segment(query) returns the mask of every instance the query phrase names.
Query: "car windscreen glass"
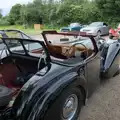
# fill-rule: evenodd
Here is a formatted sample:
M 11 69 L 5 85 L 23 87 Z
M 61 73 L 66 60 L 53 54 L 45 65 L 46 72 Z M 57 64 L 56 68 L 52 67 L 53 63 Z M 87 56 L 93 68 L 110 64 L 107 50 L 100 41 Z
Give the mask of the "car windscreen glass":
M 11 38 L 2 38 L 5 43 L 6 44 L 9 51 L 13 54 L 15 53 L 16 54 L 26 55 L 26 54 L 30 56 L 38 57 L 42 56 L 41 55 L 46 57 L 47 55 L 45 48 L 44 49 L 43 44 L 38 41 L 29 40 L 25 39 Z M 11 46 L 12 44 L 12 48 Z
M 22 37 L 20 33 L 16 31 L 7 31 L 5 32 L 8 37 L 11 38 L 22 38 Z
M 72 23 L 71 22 L 70 27 L 77 27 L 81 25 L 78 23 Z
M 95 22 L 93 23 L 92 23 L 88 26 L 94 27 L 101 26 L 103 24 L 99 22 Z
M 2 36 L 0 33 L 0 44 L 3 43 L 2 38 L 1 40 Z
M 21 43 L 20 42 L 20 41 L 13 39 L 6 39 L 5 42 L 7 45 L 7 46 L 12 53 L 14 53 L 25 54 L 25 51 Z
M 5 44 L 3 42 L 1 38 L 3 37 L 0 35 L 0 50 L 3 50 L 5 48 Z
M 61 35 L 57 34 L 59 35 L 55 34 L 54 35 L 52 34 L 47 34 L 46 37 L 47 37 L 47 41 L 48 41 L 53 45 L 70 45 L 70 46 L 76 43 L 81 43 L 85 45 L 87 45 L 88 49 L 89 48 L 95 49 L 94 48 L 93 44 L 90 38 L 87 37 L 77 36 L 72 35 L 74 36 Z
M 48 45 L 50 46 L 49 50 L 51 54 L 51 58 L 54 60 L 55 60 L 69 64 L 74 64 L 78 62 L 82 61 L 89 57 L 93 54 L 95 50 L 92 40 L 88 37 L 77 36 L 71 35 L 54 34 L 47 34 L 46 36 L 47 40 L 50 44 Z M 61 54 L 61 58 L 60 56 Z
M 8 38 L 19 38 L 30 39 L 30 37 L 19 31 L 15 30 L 8 30 L 4 31 L 4 32 Z
M 25 47 L 25 49 L 26 49 L 28 54 L 31 56 L 40 57 L 40 55 L 45 53 L 45 51 L 40 43 L 36 42 L 28 41 L 23 41 L 23 43 Z

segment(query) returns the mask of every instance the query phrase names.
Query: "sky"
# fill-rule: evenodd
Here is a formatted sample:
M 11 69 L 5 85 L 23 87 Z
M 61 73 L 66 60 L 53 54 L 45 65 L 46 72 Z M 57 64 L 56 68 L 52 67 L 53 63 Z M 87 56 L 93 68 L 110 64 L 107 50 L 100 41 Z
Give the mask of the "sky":
M 18 3 L 23 4 L 27 4 L 28 2 L 32 2 L 34 0 L 1 0 L 0 4 L 0 8 L 2 11 L 3 16 L 4 15 L 8 14 L 12 6 Z

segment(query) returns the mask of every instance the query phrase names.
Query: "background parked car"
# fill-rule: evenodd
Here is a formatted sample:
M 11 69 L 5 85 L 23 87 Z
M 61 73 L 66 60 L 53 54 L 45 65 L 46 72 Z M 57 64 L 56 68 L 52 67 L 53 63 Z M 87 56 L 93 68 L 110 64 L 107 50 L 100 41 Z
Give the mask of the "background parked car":
M 83 27 L 84 26 L 78 23 L 71 23 L 68 27 L 64 27 L 59 30 L 62 32 L 75 31 L 80 31 L 81 27 L 82 29 Z
M 106 23 L 102 22 L 94 22 L 89 25 L 85 27 L 80 30 L 82 32 L 86 32 L 88 34 L 96 36 L 106 35 L 109 34 L 109 27 Z

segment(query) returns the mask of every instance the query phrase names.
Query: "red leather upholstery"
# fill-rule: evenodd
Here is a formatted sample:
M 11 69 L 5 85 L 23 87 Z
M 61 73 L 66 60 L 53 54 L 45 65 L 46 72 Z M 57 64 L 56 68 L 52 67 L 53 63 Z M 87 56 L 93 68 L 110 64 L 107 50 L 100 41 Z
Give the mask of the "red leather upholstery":
M 18 72 L 18 71 L 17 67 L 13 64 L 3 64 L 1 65 L 0 66 L 0 84 L 8 87 L 11 88 L 15 87 L 14 84 L 14 80 L 15 82 Z

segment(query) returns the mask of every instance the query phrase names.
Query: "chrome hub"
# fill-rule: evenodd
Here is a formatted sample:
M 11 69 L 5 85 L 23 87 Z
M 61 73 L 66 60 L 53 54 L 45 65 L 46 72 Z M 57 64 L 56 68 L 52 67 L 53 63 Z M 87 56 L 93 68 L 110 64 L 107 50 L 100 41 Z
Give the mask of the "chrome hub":
M 74 94 L 71 95 L 67 98 L 65 103 L 63 107 L 63 111 L 62 118 L 64 120 L 72 120 L 77 111 L 78 105 L 78 97 Z

